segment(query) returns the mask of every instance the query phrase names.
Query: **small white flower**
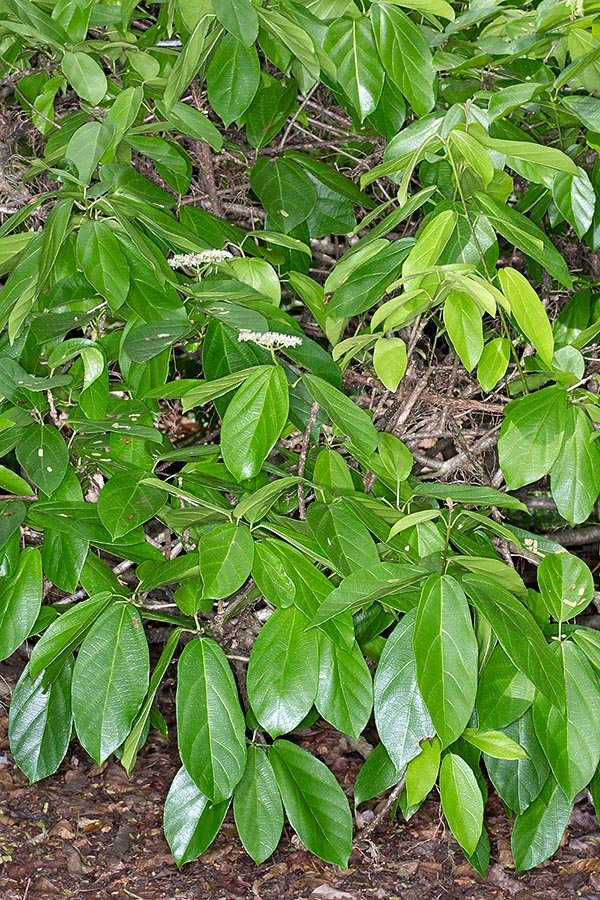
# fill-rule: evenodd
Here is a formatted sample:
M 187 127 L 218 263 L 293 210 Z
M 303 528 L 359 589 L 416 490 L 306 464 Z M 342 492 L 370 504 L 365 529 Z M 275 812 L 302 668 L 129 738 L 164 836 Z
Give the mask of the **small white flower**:
M 584 0 L 567 0 L 567 6 L 571 13 L 572 17 L 580 17 L 584 16 L 585 12 L 584 7 Z
M 238 334 L 238 342 L 252 342 L 262 347 L 269 349 L 275 349 L 285 347 L 291 348 L 296 347 L 302 344 L 302 338 L 296 336 L 275 332 L 255 332 L 245 329 Z
M 229 251 L 218 249 L 209 249 L 197 253 L 177 254 L 167 261 L 171 268 L 195 268 L 220 262 L 222 262 L 234 256 Z

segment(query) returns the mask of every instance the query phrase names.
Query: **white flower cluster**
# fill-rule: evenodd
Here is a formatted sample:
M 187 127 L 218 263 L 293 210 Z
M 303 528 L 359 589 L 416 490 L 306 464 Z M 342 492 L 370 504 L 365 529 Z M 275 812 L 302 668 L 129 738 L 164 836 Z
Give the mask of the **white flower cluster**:
M 241 330 L 238 337 L 238 342 L 252 342 L 268 349 L 274 349 L 282 347 L 295 347 L 302 344 L 302 338 L 277 332 L 256 332 L 248 330 Z
M 572 17 L 581 17 L 585 15 L 584 0 L 567 0 L 566 4 L 571 13 Z
M 171 268 L 196 268 L 200 266 L 221 262 L 234 256 L 229 251 L 218 249 L 208 249 L 197 253 L 177 254 L 167 261 Z

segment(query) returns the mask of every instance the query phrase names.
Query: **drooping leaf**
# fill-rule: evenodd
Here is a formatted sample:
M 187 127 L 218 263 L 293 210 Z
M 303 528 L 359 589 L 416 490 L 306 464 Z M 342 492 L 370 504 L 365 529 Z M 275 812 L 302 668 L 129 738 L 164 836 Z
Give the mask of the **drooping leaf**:
M 123 743 L 140 708 L 148 687 L 149 675 L 149 654 L 147 642 L 138 611 L 127 603 L 116 603 L 104 611 L 88 632 L 79 650 L 73 674 L 72 697 L 73 713 L 77 735 L 85 750 L 100 764 Z
M 455 837 L 466 853 L 471 854 L 475 852 L 482 831 L 484 802 L 476 777 L 467 762 L 459 755 L 448 752 L 442 759 L 440 771 L 440 795 L 444 814 Z
M 354 643 L 352 651 L 340 646 L 326 634 L 321 634 L 319 646 L 319 678 L 315 705 L 321 715 L 338 730 L 358 739 L 368 722 L 373 706 L 373 686 L 370 672 L 358 644 Z
M 198 544 L 200 560 L 200 573 L 203 584 L 203 598 L 221 599 L 235 593 L 245 582 L 251 572 L 254 555 L 254 542 L 249 528 L 242 524 L 225 523 L 200 536 Z
M 303 749 L 287 741 L 277 739 L 269 749 L 269 759 L 273 767 L 287 817 L 305 847 L 311 852 L 334 865 L 347 866 L 352 844 L 352 818 L 347 799 L 335 778 L 325 765 Z
M 216 804 L 229 798 L 242 777 L 246 760 L 245 724 L 233 675 L 224 653 L 214 641 L 207 637 L 188 642 L 181 655 L 178 665 L 177 710 L 178 735 L 180 755 L 186 770 L 199 789 Z
M 267 755 L 263 750 L 255 746 L 248 746 L 245 771 L 234 795 L 234 813 L 237 829 L 244 848 L 258 866 L 274 852 L 281 837 L 284 822 L 282 804 L 273 768 Z
M 567 410 L 567 395 L 565 389 L 558 385 L 553 385 L 511 401 L 505 408 L 505 417 L 502 423 L 498 444 L 499 458 L 508 489 L 513 490 L 538 480 L 548 473 L 556 461 L 561 451 L 566 424 Z
M 165 801 L 163 822 L 165 835 L 178 868 L 202 855 L 216 837 L 231 801 L 227 799 L 219 803 L 213 803 L 201 792 L 182 766 L 172 782 Z
M 21 551 L 16 571 L 9 576 L 0 578 L 0 659 L 4 659 L 11 655 L 22 643 L 29 634 L 40 611 L 43 585 L 42 578 L 42 567 L 40 551 L 32 546 Z
M 345 16 L 332 22 L 327 31 L 324 47 L 337 69 L 337 81 L 355 110 L 359 113 L 361 122 L 375 110 L 380 98 L 386 73 L 380 63 L 370 20 L 365 16 L 355 17 Z
M 520 745 L 527 753 L 528 759 L 502 759 L 484 755 L 487 772 L 494 786 L 502 799 L 510 809 L 519 814 L 523 813 L 539 795 L 550 773 L 550 767 L 535 733 L 531 712 L 527 710 L 518 720 L 505 727 L 503 731 Z
M 389 3 L 374 3 L 371 9 L 373 29 L 380 57 L 387 74 L 397 86 L 419 116 L 423 116 L 432 110 L 435 101 L 434 86 L 435 81 L 431 53 L 423 32 L 403 11 Z
M 571 815 L 573 803 L 569 801 L 555 778 L 551 774 L 538 797 L 521 815 L 517 816 L 513 829 L 511 840 L 511 847 L 517 869 L 522 870 L 532 868 L 553 855 L 558 848 Z
M 564 438 L 560 451 L 550 471 L 552 495 L 556 503 L 559 513 L 573 525 L 583 522 L 589 517 L 600 493 L 600 448 L 597 441 L 593 440 L 594 428 L 587 413 L 580 406 L 570 405 L 567 410 Z

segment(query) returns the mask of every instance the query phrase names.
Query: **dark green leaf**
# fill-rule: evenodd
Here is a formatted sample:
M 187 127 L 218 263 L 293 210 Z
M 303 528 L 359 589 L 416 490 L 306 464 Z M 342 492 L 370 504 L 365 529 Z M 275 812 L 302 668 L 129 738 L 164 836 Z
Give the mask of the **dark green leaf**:
M 257 52 L 254 46 L 246 46 L 232 35 L 225 35 L 219 44 L 207 71 L 207 85 L 209 102 L 214 110 L 221 118 L 226 127 L 243 115 L 250 105 L 258 90 L 260 79 L 260 65 Z M 252 4 L 246 0 L 250 9 L 254 11 Z
M 0 578 L 0 659 L 4 659 L 11 655 L 22 643 L 29 634 L 39 614 L 42 598 L 42 568 L 40 552 L 37 548 L 29 547 L 21 551 L 17 569 L 11 576 Z
M 239 835 L 245 850 L 258 866 L 265 861 L 275 850 L 280 839 L 284 822 L 282 805 L 273 768 L 265 752 L 256 746 L 248 746 L 246 768 L 234 796 L 234 816 Z
M 203 585 L 203 598 L 222 599 L 235 593 L 245 582 L 251 572 L 254 555 L 254 543 L 249 527 L 243 524 L 226 523 L 215 528 L 200 536 L 198 544 L 200 560 L 200 569 Z
M 69 454 L 66 443 L 57 429 L 50 425 L 33 424 L 23 434 L 16 446 L 16 455 L 19 462 L 32 482 L 48 495 L 52 494 L 62 482 L 69 464 Z
M 571 815 L 573 803 L 569 801 L 554 777 L 550 775 L 541 793 L 522 815 L 517 816 L 512 833 L 511 846 L 517 869 L 522 870 L 532 868 L 554 854 L 558 848 Z
M 508 489 L 513 490 L 538 480 L 549 472 L 561 452 L 565 431 L 567 411 L 567 394 L 563 386 L 553 385 L 514 400 L 507 404 L 498 442 L 499 459 Z
M 260 199 L 273 221 L 277 223 L 281 231 L 288 233 L 307 219 L 317 203 L 317 193 L 313 184 L 304 171 L 294 161 L 283 159 L 270 159 L 263 157 L 253 167 L 250 178 L 251 187 Z
M 402 11 L 390 3 L 375 3 L 370 10 L 375 38 L 381 59 L 387 74 L 397 86 L 419 116 L 423 116 L 433 108 L 435 101 L 434 85 L 435 77 L 430 50 L 422 30 Z
M 213 804 L 198 788 L 182 766 L 176 775 L 171 785 L 165 801 L 164 812 L 164 832 L 173 856 L 179 868 L 201 855 L 211 844 L 218 832 L 229 806 L 229 799 Z
M 358 644 L 353 645 L 352 650 L 348 650 L 329 638 L 327 634 L 321 634 L 319 650 L 319 680 L 315 704 L 320 714 L 338 730 L 358 739 L 368 722 L 373 707 L 373 688 L 371 675 Z
M 523 716 L 503 729 L 506 734 L 521 745 L 528 754 L 529 759 L 500 759 L 485 755 L 485 764 L 489 777 L 500 796 L 510 809 L 519 814 L 523 813 L 539 795 L 550 773 L 550 767 L 535 733 L 531 712 L 528 710 Z
M 353 18 L 346 16 L 334 21 L 328 28 L 324 48 L 337 69 L 337 82 L 358 114 L 361 122 L 375 110 L 379 101 L 384 83 L 385 73 L 378 57 L 370 19 L 363 16 Z

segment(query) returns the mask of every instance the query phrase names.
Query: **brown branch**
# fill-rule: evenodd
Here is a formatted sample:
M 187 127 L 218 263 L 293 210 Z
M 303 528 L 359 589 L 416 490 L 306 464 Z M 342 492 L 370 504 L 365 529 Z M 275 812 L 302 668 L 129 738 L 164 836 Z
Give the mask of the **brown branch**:
M 319 408 L 319 404 L 315 401 L 312 405 L 304 434 L 300 453 L 298 467 L 298 475 L 302 478 L 304 474 L 312 430 L 315 424 Z M 300 482 L 297 489 L 298 496 L 299 518 L 303 521 L 306 517 L 306 507 L 303 484 Z
M 392 790 L 384 803 L 367 827 L 360 831 L 355 840 L 355 846 L 368 839 L 389 812 L 395 802 L 400 796 L 405 787 L 406 781 L 406 770 L 400 780 Z

